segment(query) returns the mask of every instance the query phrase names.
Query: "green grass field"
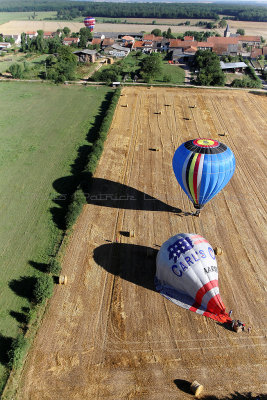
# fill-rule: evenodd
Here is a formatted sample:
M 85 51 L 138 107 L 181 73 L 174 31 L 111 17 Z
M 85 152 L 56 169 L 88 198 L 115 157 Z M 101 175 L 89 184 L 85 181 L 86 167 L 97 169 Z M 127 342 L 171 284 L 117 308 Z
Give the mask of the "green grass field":
M 5 55 L 5 57 L 1 57 L 0 60 L 0 74 L 6 72 L 13 63 L 22 63 L 23 67 L 25 61 L 27 65 L 31 70 L 27 73 L 24 73 L 24 77 L 25 79 L 29 79 L 38 78 L 38 75 L 40 71 L 40 69 L 44 69 L 44 67 L 41 62 L 45 60 L 48 55 L 47 54 L 39 55 L 33 55 L 29 58 L 24 55 L 26 54 L 19 53 L 15 54 L 15 55 L 10 53 L 10 54 Z
M 8 22 L 12 20 L 32 20 L 33 12 L 0 12 L 0 24 L 3 24 Z M 46 12 L 36 12 L 36 15 L 34 20 L 38 21 L 43 20 L 47 18 L 56 18 L 56 12 L 54 11 L 50 11 Z
M 184 84 L 185 74 L 184 69 L 180 67 L 177 65 L 171 65 L 164 61 L 162 67 L 162 71 L 161 76 L 153 81 L 155 83 L 159 83 L 157 82 L 163 83 L 163 82 L 175 84 Z
M 52 252 L 51 243 L 61 233 L 52 220 L 50 208 L 57 207 L 53 199 L 60 194 L 53 188 L 53 182 L 57 179 L 71 175 L 71 165 L 77 157 L 77 151 L 80 146 L 88 143 L 85 138 L 87 133 L 94 123 L 95 116 L 99 114 L 101 104 L 110 88 L 104 87 L 59 86 L 38 83 L 8 82 L 0 82 L 0 106 L 1 110 L 0 119 L 0 208 L 1 212 L 0 243 L 1 262 L 0 279 L 0 387 L 5 371 L 3 354 L 11 337 L 16 337 L 23 315 L 23 307 L 29 307 L 27 287 L 29 277 L 38 274 L 43 262 L 48 262 L 48 254 Z M 24 282 L 18 281 L 22 277 L 28 277 Z

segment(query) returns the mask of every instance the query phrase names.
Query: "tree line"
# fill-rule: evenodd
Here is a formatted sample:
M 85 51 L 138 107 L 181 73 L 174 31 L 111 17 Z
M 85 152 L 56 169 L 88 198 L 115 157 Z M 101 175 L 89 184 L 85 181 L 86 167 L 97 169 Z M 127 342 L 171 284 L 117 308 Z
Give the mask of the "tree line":
M 0 2 L 0 12 L 9 11 L 25 12 L 34 11 L 57 11 L 57 18 L 64 20 L 70 20 L 74 18 L 90 15 L 97 17 L 124 18 L 190 18 L 213 19 L 218 20 L 220 15 L 227 16 L 227 19 L 267 22 L 267 8 L 263 6 L 220 4 L 209 4 L 161 3 L 130 3 L 96 2 L 90 3 L 82 1 L 48 0 L 40 0 L 36 2 L 33 0 L 4 0 Z

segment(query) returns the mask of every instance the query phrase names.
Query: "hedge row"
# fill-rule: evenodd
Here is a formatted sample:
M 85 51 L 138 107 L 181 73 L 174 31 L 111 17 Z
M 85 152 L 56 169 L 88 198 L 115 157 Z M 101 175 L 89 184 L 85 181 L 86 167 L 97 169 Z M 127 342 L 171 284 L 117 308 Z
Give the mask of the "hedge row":
M 248 65 L 246 69 L 247 76 L 246 76 L 242 79 L 234 79 L 231 85 L 231 86 L 236 87 L 256 88 L 261 88 L 262 86 L 261 80 L 259 78 L 256 74 L 254 68 L 249 65 Z
M 90 153 L 88 162 L 83 171 L 81 175 L 82 176 L 81 181 L 73 195 L 73 199 L 69 206 L 66 218 L 66 223 L 67 229 L 70 229 L 76 221 L 78 216 L 81 212 L 83 205 L 86 204 L 86 195 L 90 186 L 91 180 L 103 151 L 104 145 L 113 117 L 121 92 L 121 88 L 117 88 L 114 92 L 109 106 L 106 112 L 104 117 L 99 131 L 98 136 L 93 144 L 91 153 Z
M 87 191 L 92 177 L 96 169 L 98 162 L 103 151 L 104 143 L 106 139 L 120 95 L 120 89 L 116 89 L 113 94 L 111 101 L 103 119 L 100 129 L 94 142 L 92 148 L 87 164 L 82 173 L 80 182 L 76 190 L 73 195 L 72 201 L 69 205 L 66 218 L 67 222 L 67 229 L 70 229 L 76 221 L 81 211 L 84 204 L 86 204 L 86 196 L 83 189 L 86 185 Z M 36 320 L 38 309 L 36 306 L 43 304 L 46 300 L 52 296 L 54 284 L 53 275 L 59 275 L 61 270 L 61 266 L 59 262 L 56 258 L 52 258 L 50 263 L 46 267 L 46 274 L 39 275 L 34 281 L 31 298 L 32 302 L 32 305 L 29 309 L 25 321 L 25 331 Z M 17 370 L 22 366 L 23 360 L 30 344 L 30 340 L 26 339 L 23 333 L 19 333 L 19 335 L 12 341 L 10 349 L 8 353 L 8 366 L 10 369 Z

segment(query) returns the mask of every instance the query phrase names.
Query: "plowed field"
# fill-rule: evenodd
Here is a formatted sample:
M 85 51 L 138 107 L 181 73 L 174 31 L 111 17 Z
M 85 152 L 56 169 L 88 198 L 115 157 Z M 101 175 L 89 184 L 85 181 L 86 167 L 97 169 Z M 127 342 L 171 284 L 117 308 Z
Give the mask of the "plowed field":
M 188 383 L 196 379 L 204 385 L 206 394 L 220 398 L 235 391 L 241 393 L 266 394 L 266 364 L 264 357 L 266 346 L 266 259 L 264 255 L 264 234 L 266 236 L 266 200 L 264 196 L 266 159 L 264 154 L 266 129 L 267 98 L 247 91 L 225 90 L 146 88 L 124 88 L 121 97 L 88 200 L 78 221 L 65 255 L 63 273 L 69 277 L 68 286 L 57 286 L 56 290 L 26 363 L 17 398 L 21 400 L 60 399 L 113 399 L 164 400 L 193 398 L 188 392 Z M 195 232 L 204 236 L 213 246 L 220 245 L 224 254 L 218 257 L 220 293 L 227 309 L 233 309 L 233 316 L 253 327 L 251 333 L 236 334 L 213 321 L 178 307 L 154 291 L 153 283 L 156 251 L 163 242 L 178 232 Z M 191 204 L 176 182 L 171 164 L 175 149 L 183 142 L 196 137 L 211 137 L 222 141 L 234 151 L 237 163 L 236 172 L 227 187 L 207 205 L 199 218 L 185 215 L 185 211 L 193 210 Z M 134 230 L 135 237 L 126 236 L 130 230 Z M 228 136 L 221 138 L 218 133 L 228 132 Z M 149 150 L 158 147 L 159 151 Z

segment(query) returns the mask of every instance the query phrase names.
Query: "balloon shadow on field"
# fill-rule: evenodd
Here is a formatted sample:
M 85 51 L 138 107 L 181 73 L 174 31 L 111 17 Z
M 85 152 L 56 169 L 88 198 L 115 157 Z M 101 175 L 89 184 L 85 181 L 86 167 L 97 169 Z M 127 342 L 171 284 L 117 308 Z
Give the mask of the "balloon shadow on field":
M 86 177 L 82 182 L 82 187 L 87 199 L 87 203 L 106 207 L 135 210 L 154 211 L 161 211 L 177 213 L 182 213 L 181 209 L 173 207 L 158 199 L 134 188 L 120 183 L 105 179 L 99 178 L 92 178 L 90 186 L 88 188 Z
M 106 270 L 108 272 L 123 279 L 150 290 L 155 291 L 154 280 L 156 268 L 156 257 L 158 250 L 149 247 L 131 244 L 119 243 L 112 243 L 99 246 L 94 251 L 93 257 L 96 263 Z
M 104 207 L 137 210 L 166 212 L 170 212 L 182 215 L 182 214 L 187 215 L 179 208 L 175 208 L 156 198 L 134 188 L 117 182 L 101 178 L 93 178 L 91 174 L 87 172 L 80 173 L 80 186 L 86 198 L 87 204 L 92 204 Z M 76 188 L 77 184 L 73 176 L 68 176 L 55 180 L 52 185 L 59 195 L 52 201 L 59 206 L 50 209 L 54 222 L 58 227 L 60 229 L 66 229 L 66 223 L 65 218 L 67 210 L 72 198 L 72 195 Z

